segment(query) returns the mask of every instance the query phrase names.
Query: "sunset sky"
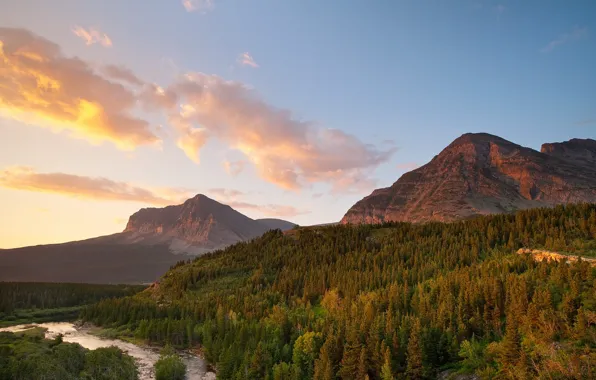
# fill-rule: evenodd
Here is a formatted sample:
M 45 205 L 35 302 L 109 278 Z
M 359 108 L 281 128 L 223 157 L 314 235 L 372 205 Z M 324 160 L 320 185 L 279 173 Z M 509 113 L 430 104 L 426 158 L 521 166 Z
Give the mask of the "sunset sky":
M 539 150 L 541 143 L 596 136 L 596 1 L 478 1 L 162 0 L 92 1 L 0 0 L 0 210 L 0 248 L 70 241 L 122 231 L 130 214 L 143 207 L 163 207 L 202 192 L 251 217 L 279 217 L 303 225 L 334 222 L 355 202 L 376 188 L 391 185 L 401 174 L 425 163 L 463 132 L 488 132 Z

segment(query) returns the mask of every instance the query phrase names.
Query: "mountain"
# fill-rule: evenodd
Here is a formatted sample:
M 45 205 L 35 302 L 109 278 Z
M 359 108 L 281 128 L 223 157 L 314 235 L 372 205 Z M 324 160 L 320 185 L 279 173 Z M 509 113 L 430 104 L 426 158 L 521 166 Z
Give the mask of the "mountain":
M 386 221 L 404 221 L 417 222 L 458 220 L 484 214 L 507 213 L 522 209 L 580 202 L 596 202 L 596 141 L 575 139 L 563 143 L 544 144 L 540 152 L 516 144 L 496 136 L 484 133 L 468 133 L 458 138 L 425 165 L 401 176 L 392 186 L 376 190 L 350 208 L 342 219 L 341 223 L 378 223 Z
M 122 243 L 161 244 L 169 244 L 171 251 L 195 254 L 199 254 L 222 248 L 232 244 L 259 236 L 271 229 L 276 228 L 252 219 L 238 212 L 227 205 L 222 204 L 200 194 L 180 205 L 170 206 L 163 208 L 143 208 L 130 217 L 126 227 L 119 239 Z
M 283 229 L 294 224 L 277 219 L 254 220 L 223 204 L 200 194 L 179 205 L 168 206 L 163 208 L 144 208 L 131 215 L 123 232 L 75 242 L 0 250 L 0 278 L 4 281 L 69 282 L 103 283 L 145 283 L 152 282 L 165 272 L 168 268 L 179 261 L 257 237 L 272 229 Z

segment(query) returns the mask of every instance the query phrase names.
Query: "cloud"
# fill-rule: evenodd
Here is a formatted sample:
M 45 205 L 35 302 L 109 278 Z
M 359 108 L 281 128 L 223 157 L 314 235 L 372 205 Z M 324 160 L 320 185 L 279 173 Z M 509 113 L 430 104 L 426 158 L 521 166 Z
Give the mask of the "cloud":
M 312 196 L 313 199 L 317 199 L 322 197 L 325 194 L 321 193 L 313 193 Z
M 52 193 L 77 198 L 110 201 L 129 201 L 160 206 L 164 206 L 178 203 L 194 195 L 189 190 L 172 188 L 162 189 L 144 188 L 124 182 L 120 182 L 101 177 L 91 177 L 62 173 L 39 173 L 29 167 L 10 167 L 0 171 L 0 186 L 5 188 L 45 193 Z
M 245 66 L 249 66 L 253 68 L 258 68 L 259 66 L 248 52 L 246 52 L 241 54 L 238 58 L 237 62 L 241 65 Z
M 407 162 L 405 163 L 399 163 L 395 166 L 398 170 L 409 171 L 413 170 L 419 167 L 421 165 L 415 162 Z
M 265 216 L 276 217 L 291 217 L 310 213 L 310 211 L 302 210 L 296 208 L 292 206 L 269 204 L 261 205 L 250 203 L 238 201 L 232 201 L 227 203 L 231 207 L 235 209 L 251 211 L 256 212 Z
M 583 119 L 585 120 L 581 120 L 575 123 L 575 125 L 581 126 L 592 125 L 596 125 L 596 119 Z
M 80 26 L 76 26 L 71 30 L 74 34 L 84 40 L 86 45 L 89 46 L 97 43 L 105 47 L 112 47 L 112 41 L 108 35 L 97 30 L 92 28 L 86 29 Z
M 186 10 L 188 12 L 192 12 L 199 11 L 203 13 L 205 13 L 208 11 L 212 10 L 214 7 L 214 1 L 212 0 L 182 0 L 182 4 Z
M 52 42 L 23 29 L 9 28 L 0 28 L 0 116 L 13 118 L 26 123 L 48 128 L 57 131 L 67 131 L 73 137 L 85 139 L 93 143 L 108 141 L 123 149 L 129 150 L 141 145 L 157 144 L 160 140 L 151 129 L 148 122 L 136 117 L 132 113 L 137 104 L 137 95 L 121 83 L 115 83 L 94 71 L 91 65 L 76 57 L 71 58 L 63 55 L 59 46 Z
M 543 48 L 541 50 L 544 54 L 552 51 L 559 46 L 571 42 L 576 41 L 586 36 L 588 31 L 586 27 L 582 27 L 582 28 L 575 26 L 570 32 L 564 33 L 560 35 Z
M 221 188 L 212 188 L 208 190 L 209 193 L 224 199 L 225 200 L 238 198 L 237 197 L 243 196 L 246 194 L 243 192 L 238 190 Z
M 179 134 L 178 144 L 191 159 L 197 161 L 201 147 L 210 139 L 216 139 L 243 153 L 256 168 L 261 178 L 284 189 L 295 190 L 316 182 L 330 182 L 334 190 L 350 190 L 348 186 L 369 187 L 375 182 L 369 178 L 369 173 L 392 156 L 395 148 L 381 150 L 369 144 L 365 144 L 352 135 L 336 129 L 322 128 L 310 122 L 296 119 L 288 110 L 278 109 L 264 102 L 255 91 L 240 83 L 227 81 L 217 76 L 212 76 L 201 73 L 188 73 L 162 92 L 172 98 L 168 103 L 177 103 L 180 107 L 168 106 L 170 123 Z
M 110 78 L 122 81 L 129 84 L 137 86 L 143 86 L 145 83 L 140 79 L 129 69 L 123 66 L 113 65 L 107 65 L 103 67 L 103 73 Z
M 246 164 L 246 161 L 242 160 L 230 161 L 225 160 L 223 163 L 224 168 L 226 172 L 230 175 L 235 177 L 236 176 L 240 174 L 244 169 Z
M 254 212 L 264 216 L 275 217 L 290 217 L 310 213 L 310 211 L 302 210 L 292 206 L 273 204 L 258 204 L 242 201 L 241 198 L 247 196 L 247 193 L 239 190 L 222 188 L 212 188 L 206 191 L 220 202 L 228 205 L 233 208 L 243 211 Z

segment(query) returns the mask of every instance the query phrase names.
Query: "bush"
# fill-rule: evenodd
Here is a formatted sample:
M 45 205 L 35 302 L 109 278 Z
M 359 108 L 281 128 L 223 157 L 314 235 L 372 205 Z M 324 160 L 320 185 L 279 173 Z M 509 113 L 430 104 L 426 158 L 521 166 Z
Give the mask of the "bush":
M 185 380 L 186 366 L 181 359 L 171 348 L 166 346 L 162 352 L 161 351 L 160 359 L 154 364 L 156 380 Z

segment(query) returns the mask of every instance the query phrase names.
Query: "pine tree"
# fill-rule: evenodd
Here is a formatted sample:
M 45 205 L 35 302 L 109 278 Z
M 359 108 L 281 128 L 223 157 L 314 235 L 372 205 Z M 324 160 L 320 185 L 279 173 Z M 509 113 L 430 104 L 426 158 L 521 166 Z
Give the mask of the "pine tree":
M 520 351 L 521 341 L 517 326 L 514 318 L 508 318 L 505 335 L 501 343 L 499 359 L 502 366 L 505 371 L 511 371 L 512 367 L 517 363 L 520 357 Z
M 406 374 L 409 379 L 423 379 L 423 357 L 421 340 L 421 329 L 420 322 L 417 318 L 413 324 L 408 343 L 407 350 L 407 363 Z
M 388 346 L 385 350 L 384 355 L 384 361 L 381 372 L 381 380 L 394 380 L 391 363 L 391 354 L 389 349 Z
M 348 340 L 345 346 L 340 368 L 338 375 L 345 380 L 356 379 L 356 375 L 358 370 L 360 358 L 361 348 L 361 344 L 359 340 L 357 332 L 354 327 L 352 327 L 348 337 Z
M 368 364 L 367 351 L 364 345 L 361 349 L 359 358 L 357 375 L 357 379 L 365 379 L 368 375 Z
M 248 378 L 253 379 L 261 379 L 264 377 L 266 370 L 266 360 L 264 351 L 261 342 L 259 342 L 255 351 L 252 357 L 248 371 Z

